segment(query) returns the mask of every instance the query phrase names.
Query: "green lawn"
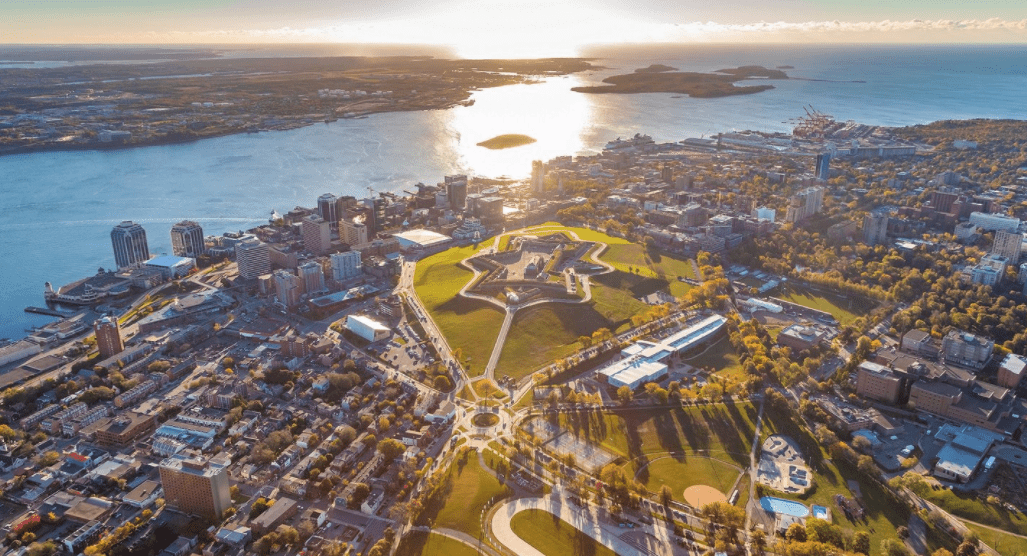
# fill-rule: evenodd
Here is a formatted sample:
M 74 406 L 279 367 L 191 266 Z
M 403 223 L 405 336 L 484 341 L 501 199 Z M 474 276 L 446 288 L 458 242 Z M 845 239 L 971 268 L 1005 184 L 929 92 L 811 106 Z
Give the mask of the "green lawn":
M 508 495 L 510 490 L 479 464 L 477 452 L 468 451 L 466 461 L 458 460 L 443 474 L 439 487 L 429 498 L 425 505 L 425 509 L 416 521 L 416 525 L 429 525 L 433 527 L 455 529 L 478 539 L 481 532 L 480 511 L 490 499 L 496 496 Z
M 690 358 L 681 359 L 682 361 L 692 366 L 702 368 L 711 368 L 715 374 L 740 379 L 744 379 L 744 370 L 734 349 L 728 337 L 724 337 L 701 353 Z
M 856 296 L 845 297 L 841 295 L 823 292 L 794 285 L 783 286 L 780 298 L 810 308 L 830 313 L 842 326 L 850 324 L 859 317 L 868 314 L 876 305 Z
M 1027 539 L 1013 535 L 1004 532 L 1000 532 L 973 524 L 965 523 L 967 527 L 978 535 L 982 542 L 986 544 L 1000 554 L 1027 554 Z
M 446 536 L 415 531 L 405 536 L 397 549 L 396 556 L 475 556 L 479 554 L 478 550 Z
M 462 351 L 463 362 L 473 376 L 479 375 L 484 371 L 503 320 L 503 313 L 498 308 L 483 301 L 467 299 L 456 296 L 461 288 L 473 277 L 473 273 L 459 266 L 459 262 L 476 251 L 472 246 L 447 250 L 417 262 L 414 283 L 417 294 L 453 349 Z
M 586 440 L 598 443 L 611 452 L 632 461 L 635 469 L 643 469 L 651 454 L 682 454 L 681 461 L 694 462 L 701 467 L 710 467 L 707 459 L 692 456 L 711 456 L 743 467 L 748 465 L 752 438 L 755 430 L 756 409 L 750 402 L 734 404 L 718 404 L 667 409 L 640 409 L 609 413 L 583 412 L 561 415 L 561 425 L 574 434 Z M 644 470 L 639 479 L 643 484 L 648 483 L 649 478 Z
M 590 305 L 547 304 L 518 311 L 507 336 L 496 370 L 496 377 L 507 375 L 519 379 L 549 363 L 567 356 L 582 348 L 577 342 L 578 337 L 584 335 L 590 336 L 594 331 L 612 325 Z
M 544 554 L 551 556 L 616 556 L 615 552 L 607 548 L 566 522 L 544 510 L 531 509 L 517 513 L 511 520 L 511 529 L 526 542 Z
M 709 485 L 719 490 L 726 496 L 730 496 L 730 491 L 740 473 L 739 468 L 706 456 L 688 456 L 668 457 L 653 460 L 643 471 L 647 481 L 643 483 L 650 492 L 659 492 L 664 483 L 670 487 L 676 500 L 683 500 L 684 489 L 694 485 Z M 638 469 L 629 469 L 634 474 Z
M 964 494 L 942 489 L 944 490 L 929 490 L 925 498 L 955 516 L 1023 535 L 1027 535 L 1027 518 L 1021 513 L 1013 513 L 993 504 L 989 504 L 976 497 L 976 493 Z

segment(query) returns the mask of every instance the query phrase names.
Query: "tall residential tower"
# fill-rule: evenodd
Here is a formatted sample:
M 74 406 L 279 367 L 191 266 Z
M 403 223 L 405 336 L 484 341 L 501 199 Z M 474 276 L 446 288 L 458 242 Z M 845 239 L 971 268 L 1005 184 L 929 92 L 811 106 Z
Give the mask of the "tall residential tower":
M 119 269 L 133 267 L 146 261 L 150 258 L 145 230 L 142 226 L 130 221 L 123 221 L 111 230 L 111 238 L 116 264 Z
M 196 258 L 206 252 L 202 227 L 198 223 L 191 221 L 183 221 L 176 224 L 172 227 L 170 232 L 173 252 L 175 256 L 184 257 Z

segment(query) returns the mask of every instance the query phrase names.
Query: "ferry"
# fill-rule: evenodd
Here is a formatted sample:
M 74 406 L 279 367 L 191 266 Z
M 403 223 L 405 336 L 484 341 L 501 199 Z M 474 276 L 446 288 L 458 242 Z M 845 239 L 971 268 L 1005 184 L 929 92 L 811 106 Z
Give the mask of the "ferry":
M 613 151 L 627 149 L 639 149 L 654 145 L 655 143 L 651 136 L 639 134 L 635 134 L 634 137 L 624 140 L 618 137 L 616 140 L 608 142 L 603 149 L 605 150 Z

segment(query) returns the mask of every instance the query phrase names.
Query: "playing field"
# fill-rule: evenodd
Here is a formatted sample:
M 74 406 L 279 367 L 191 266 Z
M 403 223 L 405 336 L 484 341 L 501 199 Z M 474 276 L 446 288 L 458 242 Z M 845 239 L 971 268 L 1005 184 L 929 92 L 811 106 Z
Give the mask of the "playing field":
M 659 492 L 663 485 L 668 485 L 677 500 L 681 500 L 682 493 L 693 487 L 700 486 L 711 488 L 725 497 L 733 487 L 741 471 L 738 467 L 709 457 L 692 455 L 693 456 L 670 456 L 654 459 L 641 469 L 635 467 L 634 471 L 650 492 Z
M 850 324 L 859 317 L 867 314 L 877 305 L 862 298 L 854 296 L 845 297 L 841 295 L 823 292 L 794 285 L 790 285 L 782 289 L 780 298 L 807 307 L 829 313 L 843 326 Z
M 511 529 L 526 542 L 539 551 L 548 556 L 617 556 L 615 552 L 607 548 L 566 522 L 544 510 L 530 509 L 518 513 L 511 518 Z

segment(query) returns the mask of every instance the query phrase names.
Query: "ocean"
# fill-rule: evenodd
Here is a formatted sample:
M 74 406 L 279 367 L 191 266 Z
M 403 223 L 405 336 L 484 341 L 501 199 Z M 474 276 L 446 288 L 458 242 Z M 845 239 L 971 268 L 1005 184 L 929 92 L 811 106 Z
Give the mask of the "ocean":
M 645 132 L 661 143 L 737 130 L 788 131 L 807 105 L 843 121 L 899 127 L 944 119 L 1023 118 L 1027 99 L 1027 48 L 1020 46 L 799 46 L 661 45 L 641 47 L 607 47 L 582 50 L 603 68 L 582 74 L 475 92 L 473 106 L 445 110 L 383 114 L 286 131 L 221 137 L 192 143 L 108 151 L 47 152 L 0 157 L 0 269 L 0 337 L 21 338 L 27 329 L 53 319 L 22 312 L 25 306 L 42 305 L 44 281 L 58 286 L 114 266 L 109 232 L 121 220 L 134 220 L 146 227 L 151 254 L 171 253 L 169 227 L 184 218 L 200 222 L 207 235 L 245 229 L 265 222 L 273 209 L 284 213 L 295 206 L 313 206 L 317 196 L 325 192 L 363 197 L 373 192 L 410 190 L 416 182 L 435 183 L 450 173 L 521 178 L 530 174 L 530 160 L 597 152 L 609 140 Z M 572 92 L 570 88 L 657 63 L 688 71 L 710 71 L 743 65 L 793 66 L 785 72 L 798 79 L 772 82 L 775 88 L 758 94 L 711 99 L 694 99 L 671 94 L 589 95 Z M 503 133 L 522 133 L 538 139 L 535 144 L 494 152 L 475 144 Z

